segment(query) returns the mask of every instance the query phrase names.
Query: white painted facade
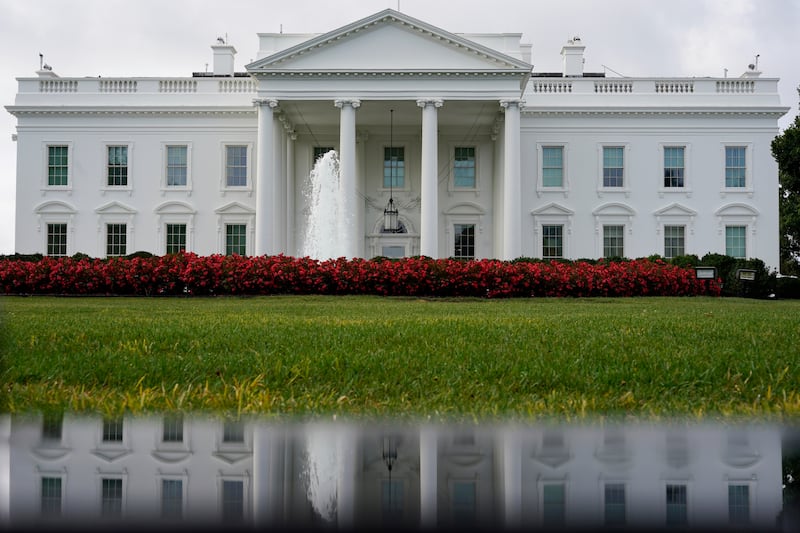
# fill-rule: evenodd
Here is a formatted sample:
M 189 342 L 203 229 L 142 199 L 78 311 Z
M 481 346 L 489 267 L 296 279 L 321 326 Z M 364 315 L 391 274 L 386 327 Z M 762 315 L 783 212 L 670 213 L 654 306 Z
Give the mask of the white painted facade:
M 256 527 L 337 527 L 344 530 L 391 526 L 406 529 L 448 529 L 468 526 L 499 530 L 536 529 L 596 530 L 605 526 L 649 530 L 668 526 L 684 530 L 774 530 L 782 507 L 782 430 L 768 425 L 671 423 L 663 424 L 504 425 L 468 426 L 310 422 L 280 423 L 248 419 L 233 432 L 224 419 L 196 416 L 182 419 L 180 437 L 159 417 L 122 417 L 117 426 L 102 418 L 66 415 L 57 431 L 39 416 L 1 416 L 0 457 L 8 467 L 0 495 L 0 526 L 19 528 L 79 525 L 175 527 L 189 525 L 213 528 L 233 523 Z
M 213 45 L 214 71 L 181 78 L 63 78 L 45 69 L 32 78 L 21 78 L 15 103 L 5 108 L 17 118 L 17 177 L 16 252 L 72 255 L 78 251 L 96 257 L 144 250 L 160 255 L 170 250 L 168 232 L 187 250 L 201 254 L 228 253 L 300 255 L 308 206 L 303 194 L 317 146 L 337 149 L 347 212 L 353 212 L 352 246 L 340 256 L 417 255 L 512 259 L 518 257 L 596 258 L 614 254 L 628 256 L 721 253 L 761 258 L 772 269 L 778 266 L 778 171 L 769 146 L 778 131 L 777 119 L 789 110 L 780 104 L 776 80 L 751 69 L 738 78 L 610 78 L 583 72 L 583 44 L 576 38 L 563 45 L 563 72 L 538 74 L 530 65 L 531 47 L 517 34 L 452 34 L 390 9 L 322 35 L 260 34 L 259 58 L 235 73 L 235 48 L 225 42 Z M 403 181 L 390 190 L 384 182 L 384 156 L 390 146 L 403 149 Z M 383 233 L 383 211 L 391 194 L 398 207 L 404 233 Z M 125 147 L 125 164 L 109 171 L 109 147 Z M 176 184 L 167 169 L 170 149 L 182 156 Z M 125 246 L 109 249 L 110 223 L 121 232 Z M 242 169 L 228 170 L 228 147 L 235 147 Z M 109 172 L 126 173 L 124 185 L 109 185 Z M 50 168 L 54 148 L 62 157 L 63 168 Z M 666 159 L 677 166 L 665 171 Z

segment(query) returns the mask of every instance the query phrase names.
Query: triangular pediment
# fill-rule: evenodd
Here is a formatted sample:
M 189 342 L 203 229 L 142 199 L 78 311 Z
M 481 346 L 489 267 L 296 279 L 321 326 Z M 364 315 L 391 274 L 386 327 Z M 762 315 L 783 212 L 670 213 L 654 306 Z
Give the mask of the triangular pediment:
M 484 209 L 479 205 L 475 203 L 469 202 L 465 202 L 454 205 L 443 212 L 448 215 L 484 215 L 485 213 Z
M 136 209 L 116 201 L 114 201 L 97 208 L 95 212 L 102 215 L 117 214 L 131 215 L 137 213 Z
M 533 215 L 542 216 L 570 216 L 574 214 L 574 211 L 567 208 L 557 203 L 554 202 L 536 209 L 531 212 Z
M 370 71 L 391 72 L 414 71 L 472 71 L 477 72 L 500 71 L 517 75 L 527 75 L 532 67 L 526 62 L 423 22 L 391 9 L 387 9 L 351 24 L 318 36 L 249 64 L 245 67 L 252 73 L 279 71 L 310 72 L 359 72 Z
M 254 215 L 256 211 L 245 205 L 238 202 L 231 202 L 214 210 L 216 214 L 223 215 Z

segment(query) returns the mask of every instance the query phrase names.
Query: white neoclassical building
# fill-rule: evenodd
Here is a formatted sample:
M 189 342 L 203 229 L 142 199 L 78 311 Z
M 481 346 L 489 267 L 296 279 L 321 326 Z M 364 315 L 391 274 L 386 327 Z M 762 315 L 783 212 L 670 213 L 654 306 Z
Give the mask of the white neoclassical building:
M 775 78 L 762 77 L 754 64 L 738 78 L 630 78 L 583 72 L 584 45 L 577 36 L 562 47 L 562 72 L 536 72 L 531 66 L 531 45 L 521 42 L 521 34 L 453 34 L 394 10 L 385 10 L 322 35 L 261 33 L 258 59 L 236 71 L 234 46 L 221 39 L 213 47 L 213 71 L 172 78 L 63 78 L 47 68 L 20 80 L 15 103 L 5 108 L 17 118 L 16 252 L 104 257 L 144 250 L 160 255 L 185 249 L 203 255 L 219 253 L 302 255 L 310 205 L 304 193 L 316 158 L 334 148 L 339 158 L 340 211 L 350 220 L 338 256 L 356 257 L 425 255 L 433 257 L 496 258 L 585 258 L 718 253 L 763 259 L 769 267 L 778 267 L 778 172 L 769 147 L 787 110 L 780 102 Z M 390 201 L 397 211 L 396 223 L 388 227 L 384 214 Z

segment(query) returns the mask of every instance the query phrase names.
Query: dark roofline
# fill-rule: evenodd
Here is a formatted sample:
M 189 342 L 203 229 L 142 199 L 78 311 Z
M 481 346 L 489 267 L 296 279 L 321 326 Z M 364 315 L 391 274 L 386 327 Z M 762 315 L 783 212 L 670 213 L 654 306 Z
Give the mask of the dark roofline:
M 548 72 L 532 72 L 530 77 L 551 78 L 561 78 L 565 77 L 562 72 L 546 73 Z M 580 76 L 567 76 L 570 78 L 574 78 L 587 77 L 591 78 L 606 77 L 605 73 L 584 73 Z
M 229 75 L 216 75 L 211 72 L 193 72 L 191 77 L 214 77 L 219 78 L 242 77 L 248 77 L 251 75 L 247 72 L 234 72 L 233 76 Z

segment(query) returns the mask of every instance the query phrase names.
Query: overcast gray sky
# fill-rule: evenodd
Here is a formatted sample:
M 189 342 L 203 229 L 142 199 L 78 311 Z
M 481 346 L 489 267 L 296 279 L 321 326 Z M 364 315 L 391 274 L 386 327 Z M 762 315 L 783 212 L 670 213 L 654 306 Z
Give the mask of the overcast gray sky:
M 17 88 L 16 77 L 35 76 L 41 52 L 59 76 L 188 76 L 212 63 L 211 43 L 224 34 L 237 49 L 236 70 L 257 57 L 257 32 L 324 33 L 389 7 L 453 33 L 509 32 L 523 34 L 523 41 L 533 44 L 532 61 L 535 71 L 559 71 L 561 46 L 572 36 L 580 36 L 586 47 L 586 71 L 602 72 L 605 66 L 622 75 L 634 77 L 664 77 L 721 76 L 738 77 L 759 54 L 759 69 L 764 77 L 779 77 L 782 104 L 792 109 L 778 124 L 785 129 L 798 112 L 797 88 L 800 84 L 800 0 L 457 0 L 203 0 L 0 0 L 0 106 L 13 104 Z M 0 109 L 0 254 L 14 253 L 15 144 L 11 140 L 17 121 L 4 109 Z

